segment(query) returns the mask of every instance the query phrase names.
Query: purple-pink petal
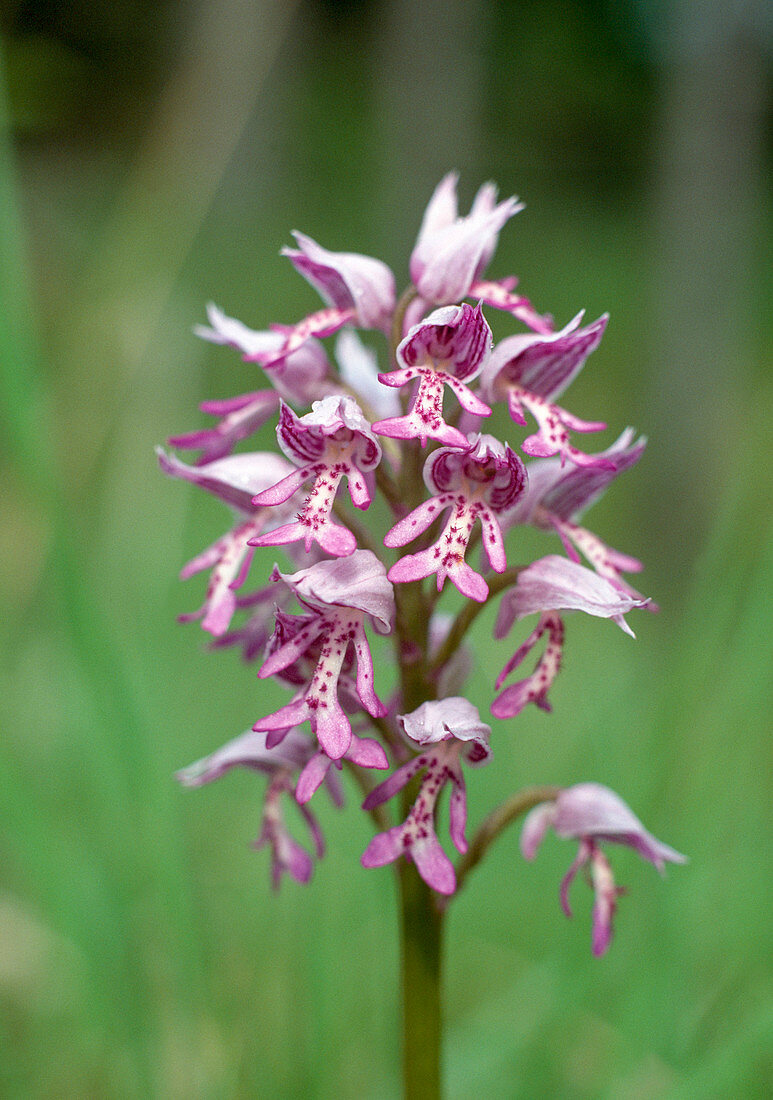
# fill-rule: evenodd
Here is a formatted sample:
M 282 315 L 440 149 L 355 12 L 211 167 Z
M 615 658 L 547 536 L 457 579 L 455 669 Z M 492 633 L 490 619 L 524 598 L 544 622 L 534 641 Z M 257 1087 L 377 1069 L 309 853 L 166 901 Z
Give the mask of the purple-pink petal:
M 571 919 L 573 916 L 569 899 L 569 894 L 570 888 L 579 870 L 589 861 L 592 848 L 589 843 L 583 841 L 580 845 L 578 853 L 565 874 L 562 879 L 559 893 L 561 906 L 566 916 Z
M 611 618 L 627 633 L 633 636 L 633 632 L 623 618 L 624 614 L 635 608 L 645 607 L 649 601 L 645 599 L 636 599 L 612 585 L 609 581 L 584 566 L 558 555 L 550 555 L 536 561 L 519 573 L 516 586 L 505 594 L 500 605 L 496 628 L 497 636 L 505 636 L 513 622 L 533 613 L 554 610 L 578 610 L 597 617 Z
M 553 826 L 557 836 L 568 839 L 587 837 L 616 842 L 632 848 L 662 872 L 666 862 L 684 863 L 686 857 L 658 840 L 648 832 L 623 800 L 611 789 L 597 783 L 583 783 L 561 790 L 555 804 Z
M 309 517 L 308 509 L 303 511 L 300 520 L 280 526 L 265 534 L 259 536 L 250 543 L 254 546 L 276 546 L 290 544 L 302 540 L 308 553 L 312 548 L 312 543 L 316 542 L 327 553 L 336 557 L 344 557 L 353 553 L 356 548 L 356 539 L 352 532 L 333 522 L 328 515 L 315 514 Z
M 354 735 L 346 758 L 360 767 L 384 770 L 389 769 L 389 761 L 383 748 L 379 742 L 371 738 L 360 738 Z
M 626 428 L 617 441 L 594 458 L 606 460 L 606 465 L 601 465 L 598 461 L 589 467 L 575 466 L 561 470 L 559 461 L 555 462 L 552 484 L 546 482 L 539 499 L 543 509 L 560 518 L 575 521 L 599 498 L 618 475 L 635 464 L 643 453 L 646 446 L 646 438 L 642 437 L 634 443 L 634 429 Z
M 334 761 L 322 750 L 312 756 L 301 772 L 296 786 L 295 793 L 297 802 L 302 805 L 308 801 L 329 775 L 331 766 L 341 767 L 340 761 Z M 384 770 L 390 766 L 383 748 L 377 741 L 369 738 L 362 739 L 353 734 L 351 742 L 345 758 L 360 767 Z
M 413 758 L 398 768 L 385 780 L 370 791 L 362 805 L 363 810 L 369 811 L 377 806 L 382 804 L 390 799 L 408 784 L 407 783 L 426 765 L 426 755 L 420 755 Z
M 313 403 L 311 411 L 300 418 L 286 405 L 282 405 L 277 433 L 278 443 L 288 458 L 301 464 L 319 460 L 329 449 L 332 443 L 338 449 L 348 443 L 352 450 L 353 460 L 361 471 L 371 470 L 377 466 L 381 457 L 380 445 L 355 399 L 347 394 L 329 396 Z
M 205 402 L 200 405 L 201 411 L 221 417 L 220 423 L 214 427 L 177 435 L 169 438 L 170 445 L 184 449 L 202 449 L 202 453 L 197 460 L 197 465 L 211 462 L 229 454 L 240 440 L 248 438 L 273 415 L 279 404 L 279 395 L 273 390 L 245 394 L 230 400 Z
M 449 802 L 449 831 L 452 841 L 459 852 L 464 854 L 468 847 L 465 834 L 467 815 L 466 790 L 464 777 L 461 768 L 457 767 L 451 777 L 452 784 Z
M 398 716 L 406 735 L 418 744 L 425 746 L 446 742 L 466 742 L 466 750 L 472 757 L 471 762 L 481 763 L 490 758 L 489 743 L 491 728 L 481 720 L 477 708 L 466 698 L 458 696 L 439 700 L 430 700 L 422 704 L 409 714 Z
M 310 707 L 306 698 L 298 699 L 255 723 L 253 729 L 266 732 L 281 731 L 304 722 L 309 721 L 321 747 L 332 760 L 337 760 L 343 757 L 349 748 L 352 736 L 351 724 L 342 709 L 335 692 L 331 692 L 323 705 Z M 315 698 L 310 702 L 317 703 Z
M 505 397 L 509 386 L 514 385 L 521 389 L 550 401 L 558 397 L 570 384 L 580 371 L 588 357 L 599 345 L 608 321 L 606 314 L 583 329 L 578 328 L 583 315 L 581 311 L 562 331 L 545 334 L 531 334 L 508 337 L 495 346 L 485 367 L 481 384 L 485 397 L 494 400 Z
M 323 610 L 331 606 L 360 609 L 369 615 L 378 633 L 387 634 L 391 631 L 395 615 L 394 589 L 387 579 L 385 568 L 370 550 L 358 550 L 347 557 L 333 561 L 325 560 L 293 574 L 286 574 L 276 571 L 274 576 L 289 586 L 299 599 L 308 605 Z
M 284 248 L 281 253 L 289 258 L 295 267 L 331 306 L 340 309 L 354 309 L 359 326 L 364 328 L 383 329 L 388 327 L 395 304 L 394 278 L 389 268 L 377 259 L 360 254 L 328 251 L 303 233 L 293 232 L 299 249 Z
M 508 313 L 536 332 L 546 334 L 552 333 L 554 328 L 552 315 L 547 314 L 543 315 L 538 312 L 527 297 L 511 293 L 518 280 L 511 276 L 506 278 L 493 281 L 479 279 L 475 279 L 469 288 L 469 296 L 475 298 L 483 305 L 488 305 Z
M 272 452 L 256 452 L 227 456 L 199 466 L 190 466 L 157 446 L 156 452 L 161 469 L 170 476 L 187 480 L 211 493 L 231 506 L 247 514 L 254 514 L 253 496 L 290 473 L 292 468 L 286 460 Z
M 252 846 L 256 851 L 269 844 L 272 850 L 272 887 L 276 890 L 280 887 L 282 873 L 286 872 L 300 884 L 306 884 L 310 881 L 313 871 L 313 860 L 309 855 L 289 834 L 283 826 L 269 822 L 264 825 L 263 831 Z
M 483 577 L 472 569 L 466 562 L 460 559 L 456 547 L 452 553 L 443 556 L 436 545 L 418 553 L 405 555 L 389 569 L 388 578 L 395 583 L 408 583 L 428 577 L 435 573 L 437 577 L 437 588 L 440 592 L 447 577 L 463 595 L 482 603 L 488 598 L 489 588 Z
M 527 473 L 523 463 L 508 445 L 502 443 L 491 435 L 478 433 L 469 436 L 467 446 L 463 449 L 440 447 L 430 455 L 425 463 L 423 476 L 426 485 L 434 494 L 457 491 L 463 486 L 477 486 L 493 509 L 498 512 L 510 508 L 526 487 Z
M 405 545 L 412 541 L 425 531 L 444 510 L 454 504 L 454 496 L 450 492 L 438 496 L 434 496 L 423 502 L 390 529 L 384 537 L 384 544 L 388 547 L 393 548 Z
M 410 412 L 404 416 L 384 419 L 373 424 L 373 431 L 386 437 L 406 440 L 419 439 L 422 447 L 426 446 L 428 439 L 435 439 L 443 444 L 451 446 L 464 446 L 466 439 L 459 430 L 448 424 L 442 419 L 442 380 L 438 374 L 435 386 L 431 387 L 434 392 L 428 393 L 429 388 L 426 383 L 426 376 L 422 377 L 417 397 Z
M 508 686 L 492 703 L 490 708 L 493 716 L 501 720 L 512 718 L 518 715 L 530 703 L 535 703 L 538 708 L 551 713 L 552 707 L 548 700 L 546 690 L 535 685 L 535 679 L 533 675 L 523 680 Z
M 361 862 L 364 867 L 369 868 L 380 867 L 396 860 L 402 853 L 402 841 L 403 825 L 392 828 L 373 837 L 361 857 Z
M 326 628 L 326 622 L 319 616 L 312 617 L 308 616 L 308 621 L 303 624 L 302 628 L 289 636 L 278 648 L 272 648 L 264 663 L 258 672 L 259 678 L 264 679 L 275 675 L 294 663 L 307 651 L 320 636 Z M 299 616 L 288 616 L 280 618 L 280 613 L 277 609 L 278 626 L 282 624 L 285 618 L 294 623 L 298 623 Z
M 553 802 L 543 802 L 532 809 L 527 815 L 523 823 L 520 839 L 520 846 L 522 854 L 529 861 L 534 859 L 548 829 L 553 823 Z
M 175 776 L 182 785 L 189 787 L 197 787 L 217 779 L 234 767 L 245 767 L 268 773 L 281 768 L 295 769 L 303 766 L 313 751 L 313 743 L 299 730 L 291 730 L 280 746 L 271 750 L 267 747 L 265 734 L 250 730 L 233 739 L 211 754 L 178 771 Z
M 470 382 L 482 370 L 492 342 L 491 332 L 479 306 L 473 307 L 464 303 L 458 306 L 447 306 L 436 310 L 412 328 L 397 348 L 397 360 L 406 368 L 430 366 L 463 381 Z
M 454 869 L 433 831 L 420 838 L 414 838 L 408 830 L 409 822 L 403 823 L 373 837 L 361 858 L 362 865 L 367 868 L 379 867 L 394 861 L 403 855 L 413 860 L 420 875 L 429 886 L 442 894 L 449 895 L 454 892 L 456 885 Z
M 295 790 L 296 801 L 302 806 L 309 801 L 316 791 L 323 783 L 333 762 L 324 752 L 320 751 L 312 756 L 299 775 Z
M 543 635 L 547 633 L 547 643 L 533 673 L 524 680 L 509 686 L 491 705 L 492 714 L 499 719 L 514 717 L 529 703 L 534 703 L 541 709 L 549 712 L 551 708 L 546 694 L 560 671 L 564 636 L 564 626 L 562 618 L 553 611 L 542 612 L 536 627 L 504 666 L 496 681 L 497 691 L 511 671 L 521 663 Z M 501 636 L 496 632 L 501 623 L 497 622 L 495 637 Z
M 213 343 L 231 346 L 242 352 L 244 359 L 261 362 L 276 391 L 286 400 L 305 405 L 331 391 L 332 382 L 329 378 L 329 364 L 323 347 L 318 341 L 307 337 L 295 350 L 287 351 L 287 334 L 276 330 L 254 331 L 227 315 L 211 302 L 207 307 L 209 326 L 195 326 L 196 334 Z
M 601 850 L 594 846 L 591 858 L 591 874 L 594 893 L 594 903 L 592 913 L 592 952 L 597 957 L 605 953 L 611 943 L 614 917 L 617 906 L 617 896 L 625 891 L 616 887 L 613 874 L 607 858 Z
M 382 717 L 387 714 L 387 708 L 378 698 L 375 692 L 373 659 L 364 630 L 360 624 L 359 629 L 355 630 L 354 637 L 350 640 L 356 655 L 357 664 L 356 685 L 357 696 L 367 711 L 374 717 Z
M 294 493 L 298 491 L 305 482 L 315 475 L 315 466 L 311 464 L 294 470 L 270 486 L 253 497 L 252 504 L 257 507 L 274 507 L 287 501 Z
M 281 338 L 278 334 L 268 330 L 258 331 L 249 328 L 238 320 L 230 317 L 212 302 L 206 306 L 209 325 L 197 325 L 194 329 L 195 334 L 208 341 L 220 345 L 228 345 L 241 351 L 245 356 L 254 357 L 265 352 L 274 352 L 281 344 Z
M 453 865 L 443 849 L 437 837 L 433 832 L 425 837 L 414 842 L 410 849 L 410 854 L 422 879 L 434 890 L 444 895 L 452 895 L 456 888 L 456 879 Z

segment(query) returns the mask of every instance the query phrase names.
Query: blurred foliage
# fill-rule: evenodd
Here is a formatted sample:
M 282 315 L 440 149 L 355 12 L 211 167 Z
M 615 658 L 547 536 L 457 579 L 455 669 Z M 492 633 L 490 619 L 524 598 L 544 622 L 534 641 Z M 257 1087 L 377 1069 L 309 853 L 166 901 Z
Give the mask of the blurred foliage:
M 382 255 L 405 280 L 408 253 L 431 188 L 450 166 L 461 169 L 464 204 L 484 177 L 529 200 L 502 238 L 493 274 L 518 273 L 525 293 L 563 322 L 580 307 L 613 313 L 606 340 L 572 390 L 577 414 L 608 419 L 611 435 L 631 421 L 652 437 L 647 456 L 590 515 L 592 528 L 648 565 L 640 586 L 663 606 L 659 616 L 639 615 L 635 643 L 602 621 L 570 619 L 567 665 L 555 689 L 554 715 L 528 714 L 494 732 L 494 763 L 469 779 L 472 824 L 519 784 L 597 779 L 619 790 L 654 833 L 692 857 L 662 880 L 623 851 L 613 855 L 623 897 L 612 951 L 601 961 L 589 955 L 589 895 L 578 882 L 574 922 L 560 912 L 556 890 L 572 853 L 557 840 L 525 866 L 513 830 L 475 874 L 450 915 L 447 1060 L 449 1096 L 645 1098 L 767 1096 L 773 1076 L 770 771 L 771 488 L 764 461 L 769 451 L 770 345 L 769 46 L 751 20 L 735 38 L 721 23 L 731 80 L 716 88 L 734 113 L 728 132 L 715 130 L 712 97 L 680 81 L 690 58 L 663 48 L 662 5 L 591 3 L 430 3 L 422 20 L 408 2 L 71 4 L 17 1 L 1 11 L 10 104 L 0 175 L 0 374 L 3 421 L 1 770 L 0 1017 L 3 1096 L 396 1097 L 396 952 L 391 874 L 359 867 L 370 832 L 351 789 L 346 810 L 320 809 L 329 850 L 309 888 L 269 892 L 266 853 L 252 853 L 262 781 L 240 774 L 197 792 L 180 792 L 171 773 L 247 727 L 273 700 L 233 653 L 209 654 L 195 627 L 178 627 L 174 616 L 196 605 L 202 588 L 174 579 L 181 564 L 222 531 L 222 509 L 156 473 L 152 445 L 198 423 L 197 401 L 254 388 L 254 369 L 191 336 L 209 298 L 256 327 L 300 317 L 316 298 L 276 252 L 297 226 L 329 246 Z M 716 222 L 743 217 L 731 241 L 701 254 L 715 223 L 703 217 L 715 164 L 744 171 Z M 484 707 L 509 646 L 490 643 L 491 613 L 477 624 L 473 648 L 493 658 L 475 670 L 469 694 Z M 692 103 L 686 134 L 708 132 L 715 160 L 674 161 L 669 129 L 680 102 Z M 685 308 L 704 278 L 713 289 L 688 316 Z M 685 198 L 673 212 L 674 171 Z
M 175 5 L 144 0 L 124 0 L 120 3 L 97 5 L 86 2 L 58 3 L 54 0 L 10 0 L 3 6 L 0 23 L 6 54 L 6 74 L 13 124 L 19 132 L 39 135 L 58 133 L 74 138 L 80 129 L 98 126 L 103 137 L 113 131 L 120 131 L 133 121 L 141 126 L 143 115 L 136 112 L 140 101 L 148 107 L 148 94 L 160 84 L 162 66 L 168 65 L 174 44 Z

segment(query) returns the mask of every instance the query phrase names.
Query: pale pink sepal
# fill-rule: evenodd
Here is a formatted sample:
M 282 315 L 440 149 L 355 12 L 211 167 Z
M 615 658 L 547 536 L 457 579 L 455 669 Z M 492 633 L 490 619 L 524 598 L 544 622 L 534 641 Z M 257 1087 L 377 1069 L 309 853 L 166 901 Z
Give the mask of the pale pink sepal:
M 625 632 L 632 636 L 633 632 L 623 617 L 628 611 L 647 606 L 648 599 L 634 597 L 616 587 L 608 580 L 582 565 L 558 555 L 549 555 L 533 563 L 520 572 L 515 587 L 506 592 L 500 604 L 495 629 L 496 637 L 504 637 L 515 622 L 533 613 L 554 610 L 578 610 L 597 617 L 610 618 Z
M 495 186 L 490 183 L 484 184 L 478 192 L 469 215 L 459 218 L 456 191 L 458 176 L 449 172 L 436 189 L 426 209 L 410 262 L 411 279 L 425 301 L 441 304 L 458 302 L 469 294 L 474 279 L 483 272 L 495 250 L 499 232 L 504 224 L 524 206 L 513 196 L 497 204 Z
M 331 306 L 341 310 L 352 309 L 359 326 L 366 329 L 388 329 L 395 304 L 395 287 L 392 272 L 384 263 L 374 258 L 354 253 L 338 253 L 327 250 L 311 238 L 300 232 L 293 232 L 299 249 L 282 248 L 282 253 Z

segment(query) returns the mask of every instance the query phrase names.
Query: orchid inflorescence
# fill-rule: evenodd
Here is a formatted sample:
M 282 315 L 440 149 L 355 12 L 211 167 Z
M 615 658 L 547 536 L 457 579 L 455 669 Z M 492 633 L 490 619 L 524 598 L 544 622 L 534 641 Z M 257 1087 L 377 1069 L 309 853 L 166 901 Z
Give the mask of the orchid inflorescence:
M 489 281 L 483 277 L 503 225 L 522 207 L 514 197 L 499 203 L 491 183 L 481 187 L 467 216 L 457 215 L 456 175 L 448 174 L 430 199 L 410 261 L 411 285 L 398 300 L 392 271 L 378 259 L 329 251 L 302 233 L 284 254 L 325 300 L 325 307 L 296 323 L 254 332 L 211 305 L 200 337 L 233 348 L 263 369 L 269 388 L 200 406 L 218 419 L 214 426 L 170 439 L 175 447 L 200 451 L 194 466 L 158 449 L 162 470 L 206 489 L 232 507 L 235 525 L 183 568 L 182 577 L 210 570 L 204 606 L 184 620 L 199 618 L 218 646 L 240 645 L 247 660 L 264 657 L 257 676 L 277 680 L 291 691 L 291 700 L 217 751 L 178 774 L 184 785 L 201 785 L 240 765 L 268 776 L 258 847 L 269 845 L 275 885 L 284 873 L 305 884 L 312 874 L 313 858 L 289 833 L 281 805 L 285 796 L 297 803 L 308 826 L 316 858 L 324 853 L 321 830 L 308 804 L 321 785 L 341 804 L 339 773 L 345 763 L 365 793 L 364 806 L 380 827 L 361 858 L 367 868 L 406 858 L 438 895 L 452 896 L 469 866 L 463 766 L 489 762 L 491 730 L 462 691 L 473 660 L 462 640 L 480 609 L 499 598 L 494 637 L 505 638 L 522 618 L 539 616 L 495 680 L 491 712 L 499 720 L 514 719 L 530 702 L 549 712 L 548 692 L 561 666 L 567 610 L 611 619 L 631 635 L 625 613 L 653 605 L 623 578 L 642 566 L 579 524 L 581 516 L 620 474 L 639 460 L 646 444 L 629 428 L 607 449 L 587 454 L 570 441 L 570 433 L 601 431 L 605 424 L 581 420 L 556 403 L 601 341 L 608 317 L 584 325 L 581 312 L 560 330 L 515 290 L 515 277 Z M 606 787 L 585 783 L 567 788 L 544 788 L 521 808 L 530 810 L 522 837 L 523 854 L 531 859 L 548 827 L 580 847 L 560 892 L 566 913 L 569 882 L 587 864 L 595 891 L 593 950 L 600 955 L 608 946 L 618 890 L 600 841 L 630 845 L 658 868 L 683 856 L 652 838 L 624 803 Z M 557 535 L 564 549 L 526 565 L 507 561 L 523 524 Z M 396 674 L 389 698 L 377 695 L 369 634 L 393 636 Z M 253 556 L 257 547 L 281 547 L 295 571 L 274 568 L 267 583 L 246 589 Z M 498 404 L 521 429 L 531 416 L 537 429 L 515 447 L 484 430 Z M 435 833 L 438 798 L 448 787 L 450 839 L 462 858 L 456 869 Z M 274 416 L 280 453 L 233 450 Z M 526 330 L 493 344 L 483 307 L 503 311 Z M 354 515 L 340 488 L 344 478 L 352 506 L 366 515 L 377 492 L 391 517 L 387 530 Z M 356 330 L 380 332 L 390 344 L 389 370 L 379 373 L 375 355 Z M 447 580 L 465 599 L 455 618 L 438 609 Z M 533 671 L 518 682 L 504 683 L 544 640 Z M 401 792 L 404 821 L 393 823 L 384 804 Z M 392 769 L 387 779 L 374 786 L 371 771 Z M 333 361 L 322 341 L 337 333 Z

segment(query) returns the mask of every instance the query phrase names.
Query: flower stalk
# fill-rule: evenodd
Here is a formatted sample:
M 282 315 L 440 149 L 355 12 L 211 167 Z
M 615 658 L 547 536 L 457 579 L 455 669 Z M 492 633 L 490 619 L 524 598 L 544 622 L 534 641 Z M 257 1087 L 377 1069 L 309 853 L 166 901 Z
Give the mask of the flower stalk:
M 467 851 L 457 864 L 456 872 L 457 882 L 457 894 L 462 889 L 468 875 L 483 858 L 497 837 L 512 823 L 539 804 L 554 802 L 562 789 L 554 786 L 536 786 L 527 788 L 514 794 L 489 814 L 476 831 Z
M 413 864 L 403 860 L 398 863 L 402 1017 L 402 1056 L 404 1095 L 407 1100 L 438 1100 L 441 1096 L 441 1046 L 443 1031 L 442 1003 L 442 965 L 444 913 L 438 903 L 438 896 L 422 879 Z

